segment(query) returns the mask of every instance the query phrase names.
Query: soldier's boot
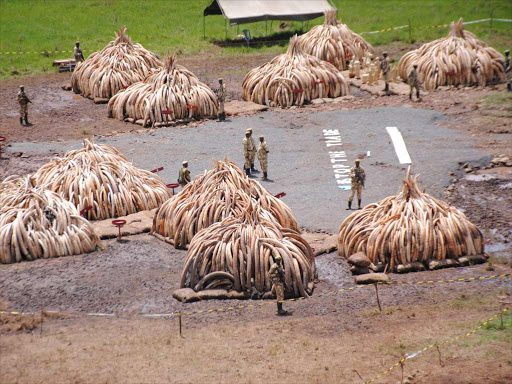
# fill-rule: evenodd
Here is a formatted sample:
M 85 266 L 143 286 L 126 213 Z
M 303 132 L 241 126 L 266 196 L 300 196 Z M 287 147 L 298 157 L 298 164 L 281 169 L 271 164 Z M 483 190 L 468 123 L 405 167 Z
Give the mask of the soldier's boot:
M 219 121 L 225 121 L 226 116 L 225 113 L 226 112 L 223 112 L 219 113 L 218 117 Z
M 412 90 L 409 95 L 409 98 L 412 102 Z
M 389 83 L 387 82 L 386 81 L 385 86 L 384 92 L 388 93 L 389 91 Z
M 348 201 L 348 208 L 345 210 L 351 210 L 351 206 L 352 202 L 350 201 Z
M 28 118 L 28 114 L 26 114 L 24 119 L 25 121 L 25 125 L 27 125 L 27 126 L 31 124 L 29 123 Z
M 358 203 L 358 209 L 361 209 L 361 201 L 359 198 Z
M 256 173 L 260 172 L 256 169 L 255 170 L 254 164 L 251 164 L 251 172 Z
M 250 170 L 250 168 L 244 168 L 246 175 L 249 176 L 251 175 Z
M 24 121 L 23 117 L 21 117 L 19 118 L 20 124 L 21 126 L 25 125 L 23 123 L 23 119 Z
M 282 304 L 283 303 L 279 302 L 277 303 L 277 307 L 278 309 L 277 314 L 280 316 L 286 315 L 288 312 L 284 310 L 283 311 Z
M 262 180 L 264 181 L 268 180 L 267 176 L 267 172 L 263 172 L 263 175 Z
M 418 90 L 417 89 L 416 94 L 418 101 L 421 101 L 422 100 L 420 95 L 420 91 Z

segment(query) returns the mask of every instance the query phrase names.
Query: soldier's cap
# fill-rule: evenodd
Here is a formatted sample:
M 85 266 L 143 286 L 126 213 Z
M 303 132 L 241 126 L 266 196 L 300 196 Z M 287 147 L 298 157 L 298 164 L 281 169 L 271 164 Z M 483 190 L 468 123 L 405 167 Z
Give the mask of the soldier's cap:
M 79 44 L 81 42 L 77 41 L 76 40 L 76 44 Z
M 282 256 L 280 255 L 277 255 L 277 257 L 276 255 L 274 259 L 275 261 L 282 260 Z
M 413 66 L 415 68 L 419 67 L 418 66 L 418 64 L 414 63 Z
M 183 160 L 182 165 L 188 165 L 188 161 L 184 161 Z
M 360 159 L 356 159 L 355 162 L 356 163 L 360 163 Z
M 218 80 L 219 82 L 223 82 L 223 78 L 219 78 Z
M 509 50 L 505 50 L 505 54 L 510 54 L 510 51 Z
M 20 89 L 25 87 L 23 86 L 25 85 L 20 85 L 19 89 L 20 87 Z
M 387 56 L 389 54 L 386 52 L 387 51 L 383 52 L 383 56 Z
M 246 132 L 252 132 L 252 128 L 248 128 L 247 127 Z

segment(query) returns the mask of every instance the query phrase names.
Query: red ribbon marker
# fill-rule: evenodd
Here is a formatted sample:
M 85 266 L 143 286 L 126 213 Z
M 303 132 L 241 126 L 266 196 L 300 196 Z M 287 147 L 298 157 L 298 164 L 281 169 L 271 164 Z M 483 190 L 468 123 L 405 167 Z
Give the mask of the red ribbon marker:
M 167 184 L 167 188 L 169 188 L 173 190 L 173 195 L 175 195 L 175 193 L 174 189 L 180 186 L 180 185 L 176 183 L 174 184 Z
M 196 110 L 197 108 L 197 106 L 193 106 L 188 104 L 186 105 L 187 109 L 189 109 Z
M 162 167 L 158 168 L 151 170 L 152 173 L 156 173 L 165 170 L 163 169 L 165 168 Z
M 448 71 L 450 72 L 445 72 L 445 75 L 448 76 L 455 76 L 456 74 L 456 72 L 454 71 Z
M 284 192 L 282 192 L 274 196 L 277 198 L 280 198 L 286 196 L 286 193 Z
M 121 227 L 126 224 L 126 220 L 121 220 L 117 219 L 119 220 L 113 220 L 112 223 L 113 225 L 118 227 L 119 232 L 117 241 L 120 241 L 121 239 Z
M 303 89 L 293 89 L 292 92 L 294 93 L 298 93 L 296 94 L 304 92 Z
M 319 80 L 321 81 L 314 81 L 313 84 L 316 85 L 320 84 L 324 84 L 326 82 L 323 80 Z
M 170 109 L 168 110 L 166 110 L 162 111 L 162 114 L 165 115 L 166 120 L 166 124 L 168 124 L 169 115 L 170 115 L 174 112 Z
M 94 207 L 92 206 L 88 206 L 84 208 L 80 211 L 80 216 L 83 216 L 85 212 L 86 212 L 92 209 Z

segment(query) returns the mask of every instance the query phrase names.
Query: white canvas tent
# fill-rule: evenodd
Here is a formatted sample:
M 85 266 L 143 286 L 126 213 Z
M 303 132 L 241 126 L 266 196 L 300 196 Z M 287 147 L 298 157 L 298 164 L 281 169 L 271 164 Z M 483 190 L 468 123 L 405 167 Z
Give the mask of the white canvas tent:
M 204 27 L 204 18 L 209 15 L 222 15 L 229 21 L 230 25 L 236 25 L 260 21 L 275 20 L 282 20 L 305 21 L 313 19 L 322 16 L 325 11 L 336 9 L 328 0 L 213 0 L 211 4 L 203 10 L 203 29 Z

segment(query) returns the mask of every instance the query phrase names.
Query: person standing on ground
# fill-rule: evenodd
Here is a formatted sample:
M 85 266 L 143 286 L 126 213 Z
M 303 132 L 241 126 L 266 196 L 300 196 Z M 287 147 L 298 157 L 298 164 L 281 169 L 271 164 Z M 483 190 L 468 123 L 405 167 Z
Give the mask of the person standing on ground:
M 224 106 L 226 89 L 222 78 L 220 78 L 219 80 L 218 78 L 219 84 L 218 95 L 219 105 L 219 109 L 218 120 L 220 121 L 224 121 L 226 116 L 225 113 Z
M 252 173 L 256 173 L 259 172 L 254 166 L 255 159 L 256 157 L 257 147 L 256 147 L 254 139 L 252 135 L 252 128 L 248 128 L 250 135 L 249 137 L 252 143 L 252 147 L 253 149 L 250 154 L 251 170 Z
M 283 310 L 282 306 L 284 299 L 284 272 L 282 264 L 282 257 L 279 255 L 277 255 L 274 260 L 275 261 L 271 266 L 268 273 L 270 279 L 272 283 L 272 293 L 275 295 L 277 304 L 277 313 L 280 317 L 287 314 L 287 312 Z
M 257 154 L 257 155 L 263 174 L 262 180 L 266 181 L 268 176 L 267 171 L 267 165 L 268 155 L 269 151 L 267 143 L 264 140 L 264 136 L 260 136 L 259 139 L 260 142 L 258 147 Z
M 179 172 L 178 182 L 183 189 L 191 180 L 190 173 L 188 169 L 188 163 L 187 161 L 183 161 L 182 165 L 183 165 Z
M 380 67 L 382 71 L 384 80 L 385 82 L 385 87 L 384 92 L 386 92 L 386 94 L 389 94 L 389 81 L 390 61 L 387 52 L 383 52 L 383 58 L 380 64 Z
M 411 101 L 414 87 L 416 90 L 416 96 L 418 101 L 421 101 L 420 90 L 420 84 L 417 75 L 417 66 L 419 66 L 415 63 L 414 62 L 413 66 L 408 75 L 408 82 L 410 87 L 410 91 L 409 98 Z
M 76 63 L 81 62 L 82 62 L 85 60 L 81 49 L 80 50 L 80 45 L 79 41 L 77 41 L 73 50 L 73 52 L 75 60 Z
M 506 49 L 505 54 L 505 61 L 504 65 L 505 73 L 506 77 L 507 89 L 510 93 L 512 90 L 512 68 L 510 56 L 510 51 Z
M 362 189 L 365 185 L 365 178 L 366 178 L 364 169 L 360 165 L 360 160 L 356 158 L 355 162 L 355 166 L 351 168 L 350 172 L 351 184 L 351 193 L 348 200 L 348 206 L 347 210 L 350 210 L 354 195 L 357 190 L 358 204 L 358 209 L 361 209 L 361 199 Z
M 256 151 L 255 147 L 254 142 L 251 137 L 251 133 L 252 131 L 249 127 L 245 132 L 245 137 L 243 140 L 244 156 L 245 162 L 244 166 L 244 170 L 247 176 L 251 176 L 251 162 L 252 154 Z
M 31 125 L 28 121 L 28 103 L 32 103 L 28 97 L 26 96 L 23 85 L 21 85 L 19 91 L 17 95 L 17 100 L 19 104 L 20 108 L 20 125 L 24 126 L 23 125 L 23 120 L 25 121 L 25 125 Z

